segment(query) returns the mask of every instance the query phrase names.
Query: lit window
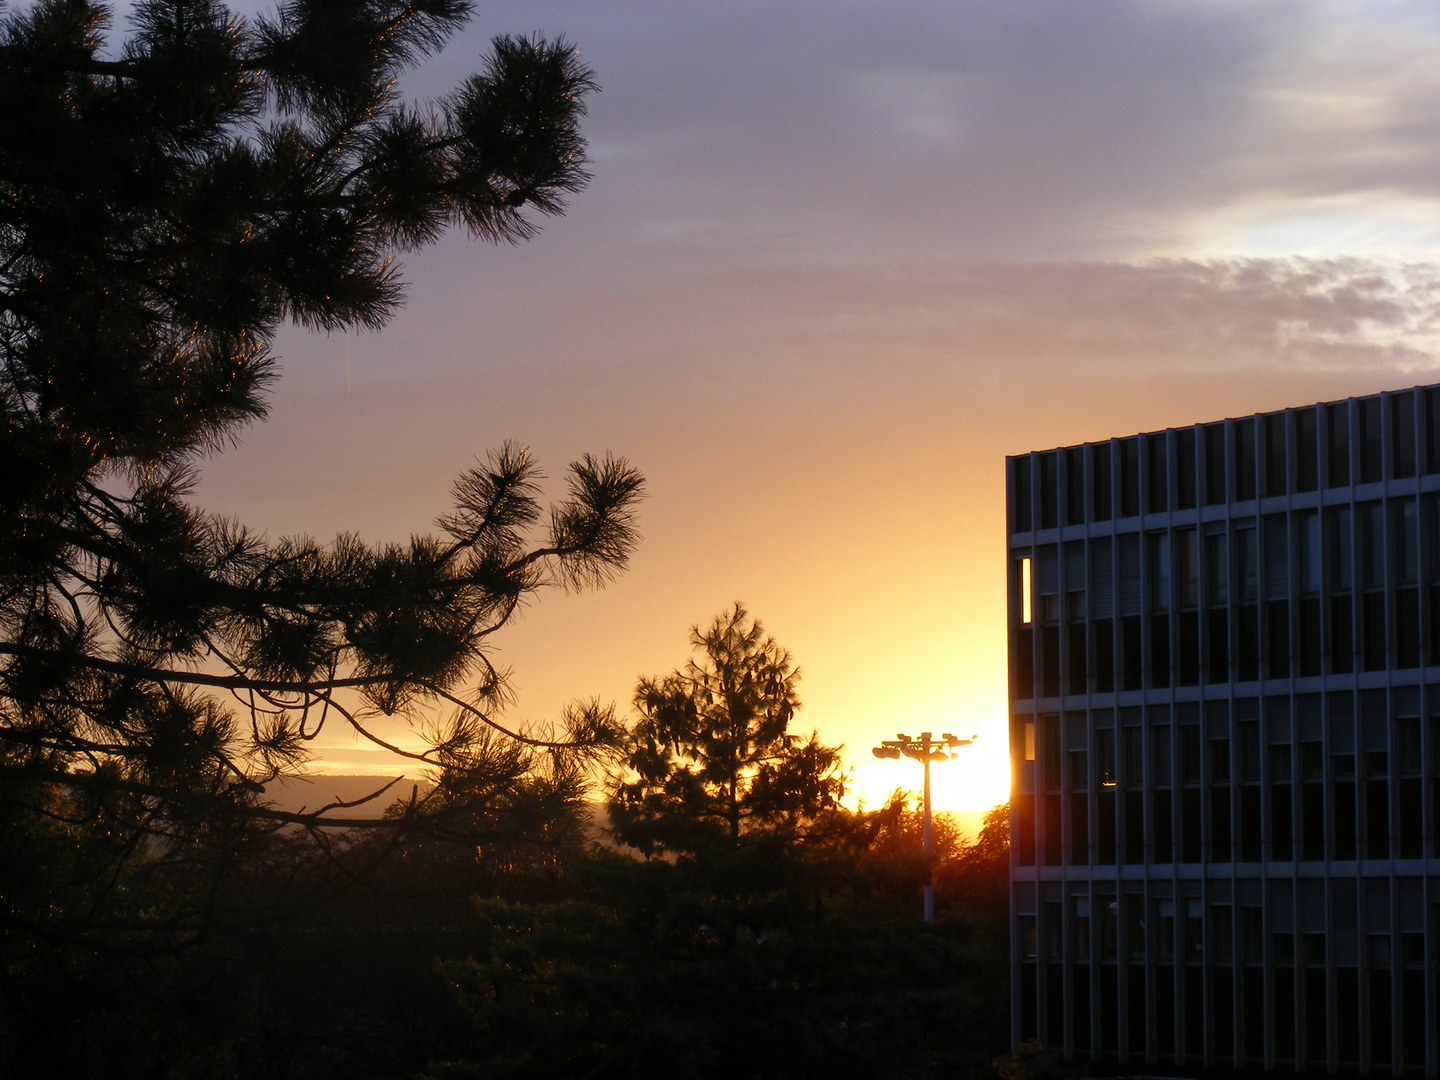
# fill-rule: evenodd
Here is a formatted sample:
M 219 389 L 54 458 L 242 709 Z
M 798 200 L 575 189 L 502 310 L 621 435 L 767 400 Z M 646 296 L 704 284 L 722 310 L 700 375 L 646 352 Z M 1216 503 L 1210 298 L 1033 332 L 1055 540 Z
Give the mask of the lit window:
M 1035 761 L 1035 725 L 1033 721 L 1027 721 L 1024 725 L 1024 759 L 1027 761 Z
M 1032 567 L 1030 557 L 1021 559 L 1021 581 L 1020 586 L 1022 623 L 1028 625 L 1033 622 L 1032 601 Z

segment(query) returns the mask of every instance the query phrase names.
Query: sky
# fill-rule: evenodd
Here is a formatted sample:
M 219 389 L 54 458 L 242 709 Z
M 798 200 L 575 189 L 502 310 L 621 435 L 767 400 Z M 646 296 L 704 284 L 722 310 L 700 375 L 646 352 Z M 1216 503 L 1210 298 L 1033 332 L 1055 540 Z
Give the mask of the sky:
M 937 808 L 974 811 L 1005 800 L 1004 456 L 1436 380 L 1440 327 L 1440 13 L 1432 3 L 1114 0 L 938 3 L 544 0 L 484 4 L 470 28 L 403 84 L 407 95 L 439 95 L 477 67 L 491 35 L 533 31 L 574 41 L 602 87 L 585 122 L 594 181 L 531 243 L 497 249 L 458 235 L 403 259 L 408 304 L 382 333 L 321 335 L 286 329 L 270 417 L 205 466 L 201 502 L 270 533 L 397 540 L 432 529 L 457 474 L 509 438 L 530 446 L 559 494 L 566 464 L 587 452 L 623 455 L 648 477 L 641 546 L 625 576 L 596 594 L 546 593 L 495 640 L 519 695 L 508 721 L 540 724 L 575 698 L 597 696 L 627 711 L 636 680 L 683 664 L 689 628 L 742 600 L 801 666 L 799 727 L 848 748 L 852 798 L 874 807 L 895 787 L 919 788 L 919 766 L 871 758 L 879 740 L 926 730 L 980 738 L 934 772 Z M 394 773 L 396 766 L 337 731 L 316 759 L 322 773 Z

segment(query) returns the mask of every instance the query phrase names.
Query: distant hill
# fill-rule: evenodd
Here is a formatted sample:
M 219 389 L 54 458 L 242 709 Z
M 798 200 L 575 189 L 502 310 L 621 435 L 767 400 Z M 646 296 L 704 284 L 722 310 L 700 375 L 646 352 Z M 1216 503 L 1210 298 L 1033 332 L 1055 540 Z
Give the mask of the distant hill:
M 314 811 L 333 801 L 356 802 L 394 780 L 394 776 L 358 775 L 320 775 L 301 778 L 288 778 L 266 785 L 266 795 L 276 808 L 290 812 Z M 408 800 L 413 786 L 418 784 L 422 794 L 429 789 L 428 781 L 404 776 L 382 796 L 358 806 L 333 810 L 327 815 L 338 819 L 379 817 L 394 802 Z M 593 802 L 591 806 L 590 839 L 603 844 L 611 843 L 608 833 L 609 821 L 604 802 Z M 955 819 L 964 837 L 972 842 L 977 839 L 986 811 L 946 811 Z
M 320 775 L 301 778 L 285 778 L 266 785 L 266 796 L 275 808 L 289 812 L 312 812 L 332 802 L 356 802 L 391 783 L 395 776 L 352 775 Z M 422 795 L 430 786 L 424 779 L 403 777 L 381 796 L 357 806 L 332 810 L 327 816 L 338 818 L 378 818 L 389 806 L 398 801 L 408 801 L 415 785 L 419 785 Z

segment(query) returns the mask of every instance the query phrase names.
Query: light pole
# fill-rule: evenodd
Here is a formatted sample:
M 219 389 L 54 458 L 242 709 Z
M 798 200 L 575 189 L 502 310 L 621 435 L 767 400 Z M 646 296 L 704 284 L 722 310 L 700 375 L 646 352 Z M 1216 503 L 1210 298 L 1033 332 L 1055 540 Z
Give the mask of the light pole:
M 942 734 L 939 739 L 932 739 L 931 732 L 922 732 L 918 739 L 899 733 L 895 740 L 885 740 L 871 751 L 875 757 L 885 759 L 898 759 L 901 755 L 923 762 L 923 800 L 922 835 L 923 849 L 928 862 L 933 853 L 933 845 L 930 762 L 951 760 L 953 749 L 973 743 L 978 736 L 974 735 L 967 739 L 961 739 L 949 733 Z M 924 888 L 923 912 L 925 922 L 933 922 L 934 910 L 933 875 L 933 862 L 930 867 L 930 876 Z

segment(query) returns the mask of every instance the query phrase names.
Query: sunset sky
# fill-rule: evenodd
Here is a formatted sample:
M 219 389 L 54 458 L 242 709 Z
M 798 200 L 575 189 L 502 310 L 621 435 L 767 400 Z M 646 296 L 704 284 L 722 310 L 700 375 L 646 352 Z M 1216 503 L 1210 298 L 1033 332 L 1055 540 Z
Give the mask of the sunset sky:
M 937 807 L 975 810 L 1005 799 L 1004 455 L 1436 380 L 1440 296 L 1440 12 L 1433 3 L 1212 2 L 670 3 L 577 0 L 484 4 L 470 31 L 410 81 L 408 94 L 437 94 L 465 76 L 493 33 L 538 31 L 576 41 L 602 87 L 587 123 L 595 181 L 531 244 L 500 250 L 457 236 L 405 260 L 409 305 L 382 334 L 325 336 L 286 331 L 271 418 L 206 467 L 201 501 L 270 532 L 399 540 L 432 527 L 456 475 L 505 438 L 527 443 L 555 478 L 583 452 L 623 454 L 649 477 L 642 546 L 629 573 L 599 594 L 548 594 L 497 641 L 520 695 L 513 722 L 552 719 L 566 700 L 594 694 L 626 706 L 636 679 L 683 663 L 688 628 L 742 599 L 803 667 L 801 725 L 849 748 L 856 795 L 875 806 L 894 786 L 919 787 L 916 764 L 872 760 L 870 746 L 901 731 L 978 733 L 981 741 L 936 771 Z M 387 773 L 394 767 L 337 731 L 317 765 L 330 773 Z

